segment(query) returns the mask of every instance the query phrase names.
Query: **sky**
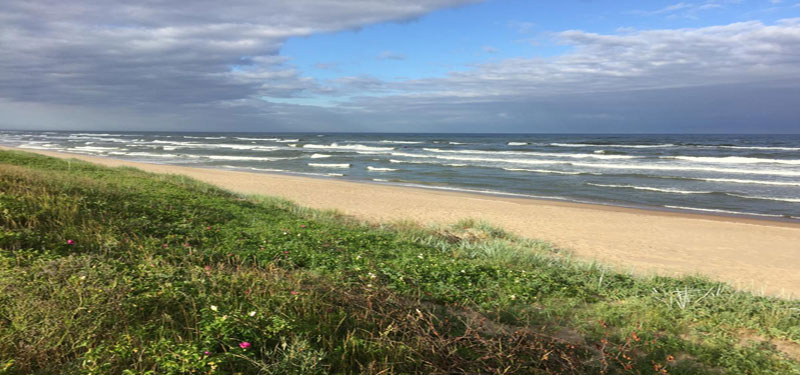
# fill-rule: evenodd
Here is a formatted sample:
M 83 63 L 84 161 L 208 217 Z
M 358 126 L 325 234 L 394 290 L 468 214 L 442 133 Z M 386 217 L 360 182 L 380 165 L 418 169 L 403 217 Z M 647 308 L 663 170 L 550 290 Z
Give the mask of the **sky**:
M 45 130 L 119 130 L 283 132 L 415 132 L 551 133 L 800 133 L 800 0 L 605 1 L 595 0 L 534 1 L 530 0 L 235 0 L 228 1 L 186 0 L 98 1 L 10 0 L 0 2 L 0 129 Z

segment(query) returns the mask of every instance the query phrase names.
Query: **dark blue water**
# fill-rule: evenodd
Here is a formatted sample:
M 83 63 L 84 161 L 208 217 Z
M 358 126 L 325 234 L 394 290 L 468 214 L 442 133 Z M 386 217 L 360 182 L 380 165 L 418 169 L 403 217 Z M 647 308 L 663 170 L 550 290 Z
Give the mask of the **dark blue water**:
M 800 215 L 800 135 L 556 135 L 380 134 L 173 133 L 26 132 L 2 131 L 0 143 L 17 147 L 68 152 L 148 162 L 262 172 L 278 172 L 472 192 L 503 193 L 514 196 L 560 199 L 573 201 L 727 214 L 743 214 L 796 220 Z

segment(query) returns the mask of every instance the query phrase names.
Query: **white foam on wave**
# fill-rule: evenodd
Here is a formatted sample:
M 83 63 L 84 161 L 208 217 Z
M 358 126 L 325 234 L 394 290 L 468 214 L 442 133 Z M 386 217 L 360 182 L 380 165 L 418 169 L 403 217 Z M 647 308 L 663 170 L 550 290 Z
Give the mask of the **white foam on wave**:
M 193 143 L 184 143 L 177 147 L 186 148 L 226 148 L 240 150 L 272 151 L 278 150 L 282 149 L 280 147 L 272 146 L 251 145 L 233 144 L 228 144 L 224 143 L 220 144 Z
M 270 172 L 285 173 L 299 175 L 319 176 L 326 177 L 340 177 L 345 175 L 338 173 L 324 173 L 302 172 L 292 171 L 280 169 L 263 168 L 249 167 L 242 167 L 236 166 L 224 165 L 220 168 L 226 168 L 242 170 L 250 170 L 262 172 Z
M 461 150 L 447 150 L 435 148 L 423 148 L 424 151 L 438 153 L 471 154 L 500 155 L 511 155 L 534 156 L 549 157 L 572 158 L 585 158 L 608 159 L 635 159 L 641 157 L 626 155 L 613 155 L 591 154 L 559 153 L 551 153 L 527 151 L 498 151 L 476 150 L 469 149 Z
M 747 199 L 767 200 L 776 201 L 796 203 L 800 203 L 800 198 L 791 198 L 779 197 L 757 196 L 743 195 L 741 194 L 727 193 L 727 195 Z
M 496 158 L 478 157 L 458 156 L 436 155 L 422 155 L 396 152 L 390 154 L 394 156 L 401 156 L 423 158 L 428 158 L 445 160 L 464 161 L 486 162 L 534 165 L 571 164 L 567 161 L 551 160 L 521 159 L 516 159 L 508 158 L 510 159 Z
M 409 161 L 403 160 L 389 159 L 389 162 L 392 163 L 397 163 L 416 164 L 431 164 L 430 162 L 418 161 Z
M 234 138 L 239 140 L 256 141 L 278 141 L 282 139 L 278 138 L 256 138 L 240 137 L 236 137 Z
M 590 163 L 572 162 L 572 166 L 606 169 L 641 170 L 660 170 L 683 171 L 714 172 L 736 174 L 771 175 L 790 176 L 800 176 L 800 171 L 788 170 L 778 170 L 770 169 L 764 170 L 733 168 L 699 167 L 668 165 L 648 164 L 619 164 L 597 163 Z
M 332 156 L 332 155 L 323 154 L 315 153 L 311 155 L 310 154 L 310 158 L 314 159 L 323 158 L 328 158 Z
M 298 142 L 301 140 L 297 139 L 280 139 L 275 142 L 282 143 L 287 143 Z
M 528 143 L 526 142 L 508 142 L 507 145 L 512 146 L 521 146 L 528 145 Z
M 62 149 L 52 144 L 36 144 L 28 143 L 30 144 L 25 144 L 18 146 L 19 148 L 28 149 L 50 150 L 62 150 Z
M 763 158 L 741 157 L 736 156 L 716 157 L 706 157 L 684 156 L 662 156 L 661 159 L 674 159 L 693 162 L 704 163 L 740 164 L 756 164 L 760 163 L 771 164 L 779 164 L 800 165 L 800 160 L 771 159 Z
M 235 160 L 244 161 L 271 161 L 290 160 L 297 159 L 297 157 L 266 157 L 244 156 L 238 156 L 216 155 L 205 155 L 200 157 L 206 158 L 214 160 L 228 160 L 237 161 Z M 195 154 L 193 157 L 197 157 Z
M 389 180 L 377 178 L 373 178 L 372 181 L 381 182 L 389 182 Z
M 173 158 L 190 157 L 188 158 L 198 157 L 194 155 L 172 154 L 159 154 L 144 152 L 109 152 L 110 155 L 127 156 L 151 157 L 160 158 Z
M 216 149 L 225 148 L 239 150 L 262 151 L 267 152 L 280 150 L 283 148 L 276 146 L 250 145 L 241 144 L 223 143 L 216 144 L 212 143 L 180 142 L 181 141 L 169 141 L 156 140 L 152 141 L 135 141 L 127 146 L 133 146 L 145 144 L 153 144 L 170 145 L 163 148 L 166 150 L 171 150 L 188 148 L 193 149 Z
M 378 142 L 380 143 L 397 144 L 420 144 L 425 142 L 417 141 L 404 141 L 386 140 L 382 140 Z
M 734 146 L 722 145 L 706 146 L 696 146 L 703 148 L 712 148 L 735 149 L 750 150 L 783 151 L 800 151 L 800 147 L 791 147 L 769 146 Z
M 93 140 L 105 142 L 120 143 L 124 143 L 130 141 L 125 139 L 115 138 L 110 138 L 102 136 L 85 136 L 71 135 L 65 138 L 71 140 Z M 51 137 L 54 138 L 58 138 L 63 139 L 63 137 Z
M 641 145 L 612 144 L 595 144 L 573 143 L 550 143 L 549 145 L 553 146 L 562 147 L 601 147 L 624 148 L 664 148 L 675 147 L 675 144 L 663 144 Z
M 785 181 L 787 182 L 779 181 L 751 180 L 741 179 L 716 178 L 693 178 L 693 180 L 705 181 L 714 182 L 733 183 L 748 184 L 761 184 L 765 185 L 786 186 L 800 186 L 800 181 Z
M 168 153 L 162 154 L 143 152 L 127 152 L 115 151 L 113 152 L 109 152 L 109 155 L 130 156 L 164 158 L 184 158 L 203 159 L 220 160 L 243 161 L 271 161 L 290 160 L 297 159 L 297 157 L 266 157 L 244 156 L 214 155 L 175 154 Z
M 170 141 L 165 141 L 158 139 L 151 141 L 134 140 L 132 144 L 127 144 L 130 146 L 144 144 L 152 144 L 169 145 L 176 148 L 229 148 L 235 150 L 246 150 L 269 151 L 281 150 L 281 147 L 271 146 L 249 145 L 244 145 L 236 143 L 202 143 L 192 142 Z
M 705 194 L 716 193 L 712 191 L 701 191 L 685 190 L 666 188 L 660 188 L 643 186 L 629 185 L 601 184 L 591 183 L 585 183 L 588 185 L 600 187 L 619 188 L 626 188 L 638 190 L 642 190 L 678 194 Z M 800 203 L 800 198 L 769 197 L 765 196 L 755 196 L 733 193 L 724 192 L 725 195 L 738 198 L 749 199 L 767 200 L 796 203 Z
M 168 141 L 160 140 L 146 141 L 142 141 L 136 140 L 132 142 L 135 143 L 145 143 L 164 144 L 179 145 L 186 144 L 190 144 L 193 142 L 186 142 Z
M 380 172 L 393 172 L 399 170 L 397 169 L 389 168 L 385 168 L 368 166 L 365 168 L 369 171 Z
M 124 150 L 118 147 L 110 147 L 88 146 L 76 146 L 78 147 L 73 147 L 69 149 L 71 150 L 75 150 L 100 153 L 117 150 Z
M 380 152 L 386 152 L 391 151 L 395 149 L 394 147 L 379 147 L 367 146 L 360 144 L 346 144 L 340 145 L 336 143 L 333 143 L 329 145 L 310 144 L 306 144 L 302 146 L 303 148 L 316 149 L 339 150 L 345 151 Z
M 458 142 L 448 142 L 448 144 L 455 145 L 465 145 L 470 143 Z
M 443 164 L 444 166 L 455 167 L 467 167 L 468 165 L 469 164 L 457 163 L 452 163 L 448 164 Z
M 216 140 L 225 139 L 228 138 L 223 136 L 213 137 L 206 137 L 188 136 L 183 136 L 183 138 L 193 139 L 197 139 Z
M 350 168 L 351 164 L 346 163 L 338 164 L 315 163 L 308 163 L 308 165 L 312 167 L 323 168 Z
M 682 194 L 706 194 L 713 193 L 713 191 L 698 191 L 684 190 L 665 188 L 660 188 L 643 186 L 629 185 L 604 184 L 590 183 L 585 183 L 588 185 L 600 187 L 617 188 L 625 188 L 630 189 L 650 191 L 667 193 Z
M 511 171 L 525 172 L 542 173 L 552 174 L 573 175 L 578 175 L 583 172 L 562 171 L 554 170 L 534 169 L 516 168 L 503 168 L 504 170 Z
M 118 136 L 125 136 L 120 134 L 99 133 L 72 133 L 69 135 L 80 136 L 99 137 Z
M 700 208 L 680 206 L 664 205 L 665 208 L 670 208 L 675 209 L 696 211 L 709 212 L 730 214 L 741 215 L 763 216 L 766 217 L 784 217 L 783 215 L 765 214 L 746 212 L 732 211 L 728 210 L 712 209 Z

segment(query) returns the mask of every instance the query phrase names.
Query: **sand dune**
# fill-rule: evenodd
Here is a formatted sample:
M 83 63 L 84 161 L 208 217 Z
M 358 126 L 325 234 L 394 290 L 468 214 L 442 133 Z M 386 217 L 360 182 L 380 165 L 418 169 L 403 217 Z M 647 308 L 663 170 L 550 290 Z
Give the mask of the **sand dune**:
M 373 221 L 412 220 L 424 223 L 451 223 L 463 218 L 481 219 L 525 237 L 547 240 L 587 260 L 595 260 L 639 273 L 655 272 L 668 275 L 699 273 L 760 293 L 797 298 L 800 294 L 800 224 L 795 223 L 694 214 L 676 213 L 593 205 L 489 196 L 325 179 L 140 163 L 106 158 L 42 151 L 35 151 L 41 154 L 85 160 L 108 166 L 133 166 L 151 172 L 181 174 L 240 193 L 279 196 L 292 200 L 303 206 L 325 209 L 335 208 L 346 214 Z

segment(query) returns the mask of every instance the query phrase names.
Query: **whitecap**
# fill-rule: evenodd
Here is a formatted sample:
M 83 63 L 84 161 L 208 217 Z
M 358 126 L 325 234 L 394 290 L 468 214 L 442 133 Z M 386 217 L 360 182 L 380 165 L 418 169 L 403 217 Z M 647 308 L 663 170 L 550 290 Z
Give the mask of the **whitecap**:
M 308 165 L 312 167 L 325 168 L 350 168 L 352 164 L 341 163 L 343 164 L 334 164 L 314 163 L 308 163 Z
M 397 171 L 397 169 L 389 168 L 384 168 L 368 166 L 365 168 L 369 171 L 380 172 L 392 172 Z

